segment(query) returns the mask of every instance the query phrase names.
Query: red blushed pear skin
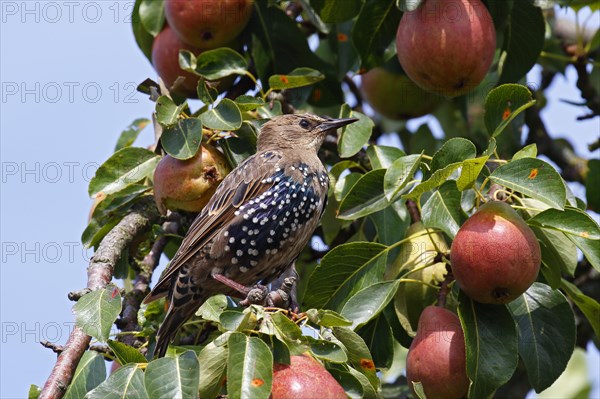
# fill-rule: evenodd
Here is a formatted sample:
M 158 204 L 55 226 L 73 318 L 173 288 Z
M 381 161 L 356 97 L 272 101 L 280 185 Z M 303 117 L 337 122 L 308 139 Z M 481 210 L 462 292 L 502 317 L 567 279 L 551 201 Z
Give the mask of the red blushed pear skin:
M 165 14 L 167 21 L 182 41 L 201 49 L 212 49 L 224 46 L 238 36 L 248 23 L 253 9 L 253 0 L 165 0 Z
M 421 314 L 418 325 L 417 333 L 409 349 L 406 362 L 406 372 L 409 385 L 414 392 L 413 382 L 420 382 L 428 399 L 458 399 L 466 396 L 470 382 L 466 374 L 466 359 L 464 334 L 458 317 L 450 311 L 444 308 L 433 306 L 427 306 Z
M 198 152 L 194 157 L 187 160 L 179 160 L 168 155 L 162 158 L 155 169 L 153 181 L 155 201 L 160 212 L 165 215 L 167 209 L 194 212 L 200 212 L 214 193 L 219 184 L 231 170 L 224 157 L 218 150 L 208 144 L 203 144 Z
M 314 359 L 308 356 L 291 356 L 291 365 L 277 364 L 274 365 L 272 391 L 270 399 L 347 399 L 347 395 L 342 387 L 324 367 Z
M 467 93 L 478 85 L 485 77 L 494 58 L 496 43 L 496 34 L 492 17 L 483 3 L 479 0 L 426 0 L 415 10 L 404 14 L 398 27 L 396 41 L 398 59 L 408 76 L 418 85 L 428 91 L 449 97 L 453 97 Z
M 491 201 L 480 207 L 460 228 L 453 242 L 450 255 L 453 273 L 460 288 L 470 297 L 477 302 L 491 304 L 505 304 L 512 301 L 525 292 L 537 278 L 540 267 L 541 257 L 540 246 L 534 233 L 524 221 L 508 204 L 498 201 Z
M 202 51 L 182 42 L 171 28 L 166 26 L 154 40 L 152 48 L 152 63 L 155 69 L 167 88 L 171 88 L 174 83 L 179 76 L 186 78 L 179 87 L 174 91 L 184 96 L 193 98 L 197 97 L 197 89 L 199 76 L 183 70 L 179 67 L 179 50 L 188 50 L 197 56 Z

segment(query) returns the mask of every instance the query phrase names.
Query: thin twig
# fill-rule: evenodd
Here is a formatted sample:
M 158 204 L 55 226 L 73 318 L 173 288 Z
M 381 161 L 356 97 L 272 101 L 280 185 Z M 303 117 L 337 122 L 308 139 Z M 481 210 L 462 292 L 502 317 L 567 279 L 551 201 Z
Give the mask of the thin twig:
M 88 276 L 87 287 L 91 290 L 103 289 L 112 279 L 114 266 L 117 264 L 124 251 L 136 237 L 150 229 L 152 225 L 160 217 L 151 196 L 141 200 L 133 209 L 131 213 L 127 215 L 105 236 L 91 260 L 88 269 Z M 77 325 L 72 331 L 67 342 L 64 346 L 40 394 L 39 399 L 58 399 L 62 398 L 71 382 L 76 368 L 82 356 L 89 345 L 91 337 L 84 333 Z

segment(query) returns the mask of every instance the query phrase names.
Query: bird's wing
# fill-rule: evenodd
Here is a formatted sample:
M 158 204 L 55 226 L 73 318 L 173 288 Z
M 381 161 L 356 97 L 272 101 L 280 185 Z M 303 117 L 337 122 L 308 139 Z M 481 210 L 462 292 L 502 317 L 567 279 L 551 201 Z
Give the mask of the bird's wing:
M 144 299 L 144 303 L 150 302 L 167 294 L 171 283 L 172 277 L 178 273 L 181 266 L 188 261 L 225 226 L 231 222 L 235 215 L 235 211 L 243 204 L 250 200 L 258 197 L 273 186 L 273 181 L 266 182 L 273 173 L 275 169 L 274 163 L 278 162 L 281 158 L 280 154 L 273 151 L 265 153 L 258 153 L 249 158 L 227 176 L 219 186 L 211 199 L 193 222 L 180 247 L 151 293 Z

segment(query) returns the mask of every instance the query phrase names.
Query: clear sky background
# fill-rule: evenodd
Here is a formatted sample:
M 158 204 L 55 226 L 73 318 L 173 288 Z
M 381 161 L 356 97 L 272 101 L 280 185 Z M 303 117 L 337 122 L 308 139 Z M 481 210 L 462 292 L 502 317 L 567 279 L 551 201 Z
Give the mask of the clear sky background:
M 72 304 L 67 298 L 67 292 L 85 287 L 87 262 L 91 253 L 82 248 L 80 236 L 85 227 L 91 202 L 87 194 L 87 185 L 99 165 L 111 154 L 120 132 L 136 118 L 150 116 L 154 106 L 146 97 L 135 92 L 135 84 L 155 74 L 149 63 L 137 47 L 131 33 L 129 17 L 134 1 L 1 1 L 0 6 L 0 108 L 1 154 L 0 234 L 1 256 L 0 283 L 1 305 L 0 398 L 25 398 L 31 383 L 43 385 L 57 357 L 38 343 L 43 340 L 64 344 L 73 325 Z M 591 156 L 586 147 L 600 132 L 600 118 L 582 123 L 574 120 L 584 110 L 561 103 L 559 99 L 581 101 L 570 70 L 568 80 L 558 78 L 549 92 L 550 105 L 542 114 L 554 137 L 569 137 L 583 156 Z M 143 146 L 152 142 L 152 131 L 148 128 L 137 142 Z M 600 370 L 596 359 L 592 366 Z

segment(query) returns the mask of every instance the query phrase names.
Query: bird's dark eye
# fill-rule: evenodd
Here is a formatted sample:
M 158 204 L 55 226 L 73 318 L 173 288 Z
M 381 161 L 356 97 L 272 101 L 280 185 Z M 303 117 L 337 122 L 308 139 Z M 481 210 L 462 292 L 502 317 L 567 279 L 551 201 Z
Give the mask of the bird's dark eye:
M 310 127 L 310 123 L 305 119 L 301 119 L 301 122 L 300 120 L 299 124 L 302 128 L 307 129 Z

